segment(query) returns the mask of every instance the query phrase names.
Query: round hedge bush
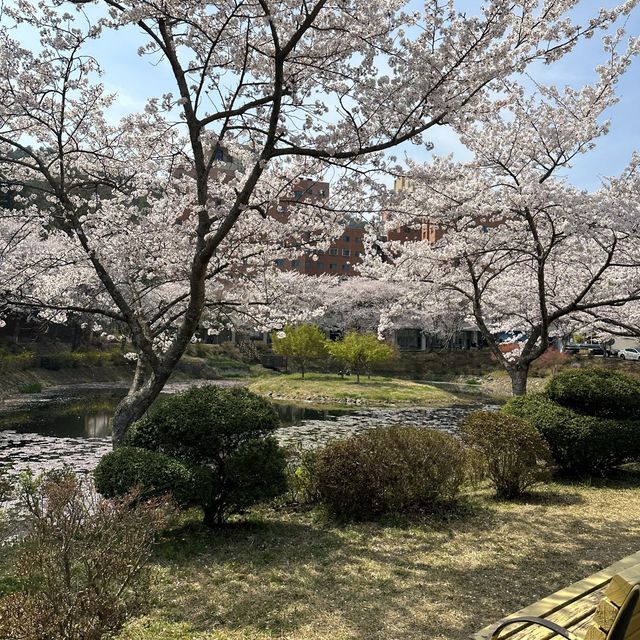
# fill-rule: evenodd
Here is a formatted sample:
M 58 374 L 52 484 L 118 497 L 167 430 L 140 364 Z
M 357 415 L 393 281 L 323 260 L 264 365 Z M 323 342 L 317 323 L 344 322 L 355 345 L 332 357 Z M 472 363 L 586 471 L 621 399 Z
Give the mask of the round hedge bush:
M 546 395 L 555 402 L 565 407 L 586 415 L 620 418 L 631 418 L 640 415 L 640 380 L 624 373 L 596 368 L 565 370 L 552 378 L 546 388 Z
M 560 470 L 566 474 L 575 476 L 606 475 L 616 466 L 624 462 L 638 458 L 640 454 L 640 420 L 617 420 L 585 415 L 556 403 L 544 394 L 531 394 L 526 396 L 511 398 L 502 409 L 505 413 L 519 417 L 533 424 L 549 444 L 553 457 Z
M 205 468 L 186 464 L 162 453 L 134 447 L 123 446 L 103 456 L 94 471 L 95 488 L 105 497 L 110 498 L 123 495 L 136 486 L 140 487 L 143 497 L 160 496 L 170 494 L 178 505 L 185 507 L 202 504 L 211 492 L 212 478 L 210 470 Z
M 467 416 L 461 425 L 461 435 L 466 444 L 479 452 L 483 474 L 490 479 L 499 497 L 509 499 L 519 497 L 534 485 L 549 478 L 549 466 L 552 461 L 551 453 L 547 443 L 535 426 L 518 417 L 496 411 L 479 411 Z
M 286 461 L 284 453 L 272 434 L 279 425 L 278 414 L 267 401 L 242 388 L 226 389 L 213 386 L 193 388 L 187 392 L 161 399 L 140 421 L 133 424 L 124 440 L 125 447 L 135 453 L 130 454 L 132 458 L 152 453 L 173 461 L 186 469 L 206 468 L 208 476 L 206 496 L 202 494 L 201 486 L 193 487 L 196 492 L 190 502 L 179 500 L 182 504 L 198 504 L 204 510 L 204 522 L 211 526 L 223 523 L 230 514 L 240 512 L 252 504 L 278 496 L 286 491 Z M 124 464 L 120 458 L 107 461 L 108 467 L 101 474 L 116 476 L 123 472 L 117 464 Z M 126 479 L 134 479 L 135 473 L 124 473 L 125 480 L 111 479 L 111 484 L 123 492 L 129 489 Z M 147 487 L 153 477 L 136 479 Z M 125 467 L 135 464 L 127 459 Z M 147 468 L 141 461 L 139 468 Z M 108 483 L 102 480 L 101 487 Z
M 268 401 L 243 388 L 224 388 L 211 385 L 191 389 L 183 393 L 159 399 L 142 419 L 132 425 L 125 439 L 125 444 L 163 452 L 191 463 L 208 461 L 217 456 L 219 451 L 238 446 L 249 440 L 265 437 L 272 433 L 280 426 L 278 414 Z
M 451 503 L 457 499 L 466 474 L 466 459 L 463 444 L 456 438 L 438 431 L 414 427 L 388 427 L 369 431 L 350 438 L 333 442 L 314 453 L 311 471 L 314 489 L 320 501 L 333 516 L 351 519 L 365 519 L 393 513 L 404 513 L 423 509 L 432 510 L 443 504 Z

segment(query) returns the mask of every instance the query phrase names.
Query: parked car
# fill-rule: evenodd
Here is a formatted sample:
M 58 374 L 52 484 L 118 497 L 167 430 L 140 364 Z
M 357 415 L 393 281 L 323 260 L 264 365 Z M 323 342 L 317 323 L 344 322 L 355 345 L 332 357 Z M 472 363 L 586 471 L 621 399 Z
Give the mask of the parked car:
M 640 360 L 640 349 L 636 348 L 626 348 L 619 350 L 618 355 L 619 358 L 629 360 Z
M 601 356 L 608 357 L 612 354 L 609 345 L 594 343 L 582 343 L 578 344 L 574 343 L 567 343 L 564 347 L 564 352 L 572 355 L 587 354 L 595 356 Z

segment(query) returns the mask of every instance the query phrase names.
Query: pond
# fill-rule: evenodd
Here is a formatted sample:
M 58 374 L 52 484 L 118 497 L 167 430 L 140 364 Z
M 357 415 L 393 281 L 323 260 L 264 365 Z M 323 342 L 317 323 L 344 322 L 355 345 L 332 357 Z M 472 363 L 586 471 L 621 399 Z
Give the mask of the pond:
M 12 474 L 28 468 L 39 471 L 68 465 L 78 472 L 87 472 L 93 469 L 100 457 L 111 449 L 110 433 L 113 409 L 122 395 L 122 390 L 86 388 L 76 388 L 57 395 L 41 396 L 21 408 L 5 410 L 0 414 L 0 465 L 10 465 Z M 316 447 L 332 439 L 346 437 L 369 429 L 392 425 L 414 425 L 453 431 L 464 414 L 482 407 L 478 405 L 469 405 L 440 408 L 422 408 L 418 407 L 385 409 L 325 408 L 274 402 L 274 406 L 280 415 L 283 426 L 275 433 L 282 445 L 289 446 Z

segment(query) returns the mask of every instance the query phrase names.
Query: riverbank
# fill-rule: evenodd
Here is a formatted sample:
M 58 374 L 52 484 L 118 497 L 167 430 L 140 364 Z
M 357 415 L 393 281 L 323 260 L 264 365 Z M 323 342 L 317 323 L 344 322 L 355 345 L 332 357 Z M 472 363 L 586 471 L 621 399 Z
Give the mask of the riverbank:
M 406 380 L 374 376 L 370 378 L 363 376 L 359 384 L 354 376 L 343 378 L 335 374 L 308 373 L 303 380 L 299 374 L 284 374 L 264 375 L 249 382 L 249 390 L 271 399 L 318 404 L 370 406 L 391 406 L 402 405 L 425 406 L 444 406 L 464 403 L 462 396 L 432 385 Z
M 133 367 L 126 365 L 105 365 L 101 366 L 84 366 L 54 370 L 39 368 L 27 369 L 15 371 L 3 371 L 0 375 L 0 405 L 13 399 L 27 398 L 53 387 L 71 387 L 88 383 L 95 384 L 112 384 L 124 387 L 128 387 L 133 375 Z

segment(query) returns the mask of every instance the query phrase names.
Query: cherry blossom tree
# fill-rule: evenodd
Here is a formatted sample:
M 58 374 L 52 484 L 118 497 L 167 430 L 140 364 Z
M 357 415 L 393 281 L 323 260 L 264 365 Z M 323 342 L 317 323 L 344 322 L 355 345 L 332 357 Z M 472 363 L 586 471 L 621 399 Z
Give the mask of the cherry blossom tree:
M 425 215 L 445 232 L 442 238 L 432 246 L 421 242 L 387 246 L 392 261 L 376 267 L 380 273 L 390 272 L 395 278 L 420 281 L 445 294 L 448 302 L 460 302 L 510 376 L 514 395 L 525 394 L 529 365 L 549 348 L 551 334 L 587 317 L 604 319 L 636 306 L 640 295 L 640 229 L 638 205 L 637 157 L 622 176 L 607 181 L 592 194 L 573 187 L 563 174 L 577 155 L 592 150 L 597 138 L 607 133 L 609 123 L 601 121 L 602 113 L 616 101 L 615 85 L 639 49 L 638 40 L 631 39 L 624 53 L 618 53 L 622 32 L 603 40 L 608 61 L 597 69 L 597 81 L 580 89 L 537 86 L 534 96 L 527 96 L 520 84 L 505 82 L 495 109 L 472 123 L 459 126 L 462 141 L 474 156 L 469 162 L 457 163 L 450 158 L 438 158 L 430 166 L 415 166 L 410 174 L 415 187 L 397 206 L 408 213 L 390 221 L 391 225 Z
M 430 128 L 494 109 L 487 97 L 499 82 L 534 59 L 557 60 L 578 41 L 630 11 L 637 1 L 629 0 L 579 26 L 566 16 L 578 0 L 486 0 L 477 17 L 457 14 L 451 1 L 427 0 L 421 12 L 406 11 L 401 0 L 168 0 L 18 1 L 0 7 L 0 179 L 12 205 L 0 217 L 0 275 L 3 309 L 30 309 L 42 317 L 62 322 L 77 314 L 91 315 L 97 324 L 115 323 L 127 333 L 134 346 L 137 370 L 128 394 L 116 409 L 113 426 L 114 445 L 120 443 L 131 423 L 142 416 L 162 389 L 197 328 L 223 310 L 262 301 L 271 294 L 258 286 L 275 259 L 332 236 L 344 215 L 366 207 L 366 185 L 373 185 L 372 171 L 385 171 L 385 151 L 410 140 L 420 145 Z M 145 109 L 115 120 L 112 114 L 119 97 L 108 93 L 100 80 L 101 66 L 93 44 L 117 30 L 135 30 L 140 36 L 140 55 L 158 82 L 157 94 L 148 96 Z M 328 201 L 291 197 L 295 185 L 300 177 L 332 180 L 332 194 Z M 39 45 L 30 49 L 20 43 L 25 34 L 38 34 Z M 162 83 L 168 73 L 171 87 Z M 277 216 L 284 200 L 286 211 Z

